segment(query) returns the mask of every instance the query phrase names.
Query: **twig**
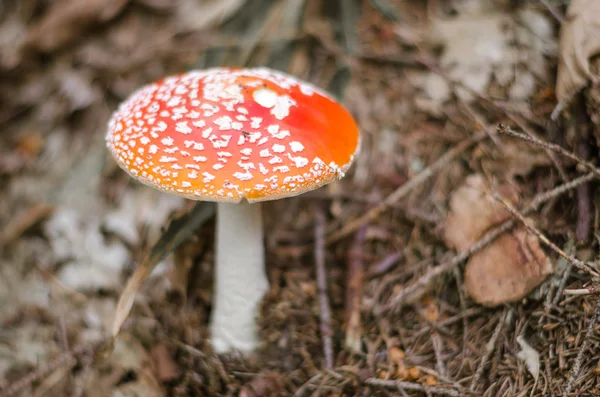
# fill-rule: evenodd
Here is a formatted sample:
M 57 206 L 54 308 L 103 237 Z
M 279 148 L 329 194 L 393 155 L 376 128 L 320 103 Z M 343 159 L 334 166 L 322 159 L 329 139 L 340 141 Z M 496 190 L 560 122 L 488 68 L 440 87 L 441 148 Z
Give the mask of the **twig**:
M 519 211 L 512 206 L 507 200 L 500 196 L 497 192 L 493 192 L 493 197 L 498 201 L 515 217 L 532 233 L 542 242 L 570 263 L 582 271 L 583 271 L 594 276 L 600 276 L 593 268 L 586 263 L 575 258 L 567 254 L 551 241 L 534 226 L 529 223 Z
M 9 397 L 15 395 L 34 383 L 61 367 L 76 362 L 80 355 L 94 350 L 94 345 L 84 344 L 76 347 L 70 351 L 62 354 L 56 358 L 44 364 L 37 369 L 11 384 L 6 388 L 0 392 L 0 397 Z
M 376 277 L 386 272 L 390 269 L 402 258 L 403 254 L 399 252 L 394 252 L 386 257 L 376 264 L 371 266 L 367 272 L 366 277 L 368 279 Z
M 574 383 L 579 376 L 584 355 L 590 344 L 591 337 L 594 332 L 594 329 L 600 315 L 600 297 L 597 301 L 596 306 L 591 318 L 582 344 L 575 361 L 568 380 L 567 385 L 563 393 L 563 397 L 568 397 L 573 387 Z
M 473 377 L 469 388 L 471 391 L 475 391 L 475 389 L 491 356 L 495 349 L 496 344 L 501 332 L 505 322 L 507 314 L 506 310 L 501 317 L 497 325 L 491 338 L 486 345 L 484 354 Z
M 590 188 L 589 184 L 578 186 L 577 193 L 577 214 L 576 237 L 577 242 L 583 243 L 587 241 L 590 234 L 593 217 L 593 213 Z M 578 94 L 575 107 L 575 127 L 578 132 L 576 150 L 579 157 L 586 161 L 589 161 L 591 151 L 589 142 L 590 132 L 589 126 L 591 122 L 588 118 L 584 99 L 582 94 Z
M 595 174 L 598 177 L 600 177 L 600 170 L 594 164 L 579 157 L 556 144 L 545 142 L 535 137 L 518 132 L 507 126 L 502 124 L 498 125 L 498 132 L 502 134 L 520 139 L 546 149 L 553 151 L 571 159 Z
M 3 248 L 16 239 L 28 229 L 49 215 L 54 211 L 55 207 L 44 203 L 40 203 L 33 206 L 22 213 L 17 214 L 9 224 L 5 225 L 0 233 L 0 248 Z
M 325 215 L 321 207 L 318 207 L 316 213 L 315 242 L 315 258 L 317 282 L 320 308 L 320 318 L 321 316 L 320 328 L 325 359 L 325 366 L 329 369 L 333 368 L 333 349 L 331 323 L 331 315 L 329 302 L 327 294 L 327 278 L 325 266 Z
M 437 370 L 442 377 L 446 377 L 446 368 L 443 360 L 442 355 L 443 342 L 438 332 L 434 331 L 431 335 L 431 339 L 436 359 Z
M 513 114 L 513 112 L 505 111 L 506 116 L 509 118 L 527 135 L 534 138 L 540 139 L 538 135 L 530 128 L 528 127 L 527 123 L 522 120 L 520 115 Z M 563 183 L 568 181 L 569 178 L 563 166 L 557 157 L 558 153 L 555 152 L 547 148 L 542 148 L 546 153 L 556 168 Z
M 433 268 L 413 282 L 394 296 L 384 305 L 374 307 L 375 314 L 379 314 L 394 309 L 398 310 L 405 304 L 413 302 L 423 296 L 436 279 L 454 268 L 476 252 L 488 245 L 501 235 L 512 228 L 516 223 L 514 219 L 509 219 L 486 233 L 466 251 L 461 252 L 449 260 Z M 579 177 L 548 191 L 536 195 L 529 204 L 523 211 L 525 215 L 535 210 L 542 204 L 569 191 L 574 189 L 582 183 L 586 183 L 597 176 L 592 172 Z
M 564 289 L 564 294 L 569 295 L 585 295 L 596 294 L 600 293 L 600 284 L 596 284 L 586 288 L 576 289 Z
M 556 269 L 556 272 L 559 272 L 561 268 L 565 268 L 560 275 L 560 280 L 556 290 L 553 298 L 551 292 L 549 291 L 547 299 L 545 303 L 546 313 L 551 309 L 551 305 L 557 306 L 571 273 L 573 265 L 567 261 L 561 259 Z M 571 256 L 574 252 L 574 247 L 571 241 L 569 241 L 566 247 L 565 246 L 566 250 Z M 553 283 L 550 283 L 550 287 L 552 287 Z
M 461 312 L 465 312 L 467 309 L 466 301 L 462 283 L 463 283 L 461 273 L 458 267 L 455 267 L 453 270 L 459 296 L 459 300 Z M 461 371 L 466 362 L 465 358 L 467 353 L 468 329 L 468 319 L 466 316 L 462 318 L 463 335 L 462 336 L 462 347 L 461 355 L 462 359 L 460 361 L 461 363 L 459 368 Z
M 549 4 L 547 0 L 540 0 L 540 3 L 544 5 L 553 16 L 558 22 L 563 23 L 565 18 L 556 8 L 556 7 L 550 4 Z
M 378 205 L 369 210 L 363 215 L 345 224 L 342 228 L 328 236 L 327 242 L 329 244 L 336 242 L 354 232 L 364 225 L 373 221 L 391 206 L 408 195 L 412 191 L 445 167 L 453 160 L 466 150 L 472 146 L 488 137 L 487 133 L 479 133 L 461 142 L 446 152 L 441 157 L 428 167 L 399 187 Z
M 294 394 L 294 397 L 299 397 L 303 396 L 305 391 L 315 382 L 323 377 L 323 373 L 319 372 L 312 377 L 301 386 L 298 388 Z
M 353 245 L 349 252 L 348 265 L 345 306 L 345 318 L 346 328 L 345 347 L 354 352 L 361 352 L 361 347 L 362 328 L 361 321 L 361 301 L 363 289 L 364 270 L 363 253 L 363 247 L 366 236 L 366 227 L 362 227 L 356 234 Z
M 367 378 L 364 383 L 371 386 L 376 386 L 388 388 L 392 388 L 400 390 L 417 391 L 427 393 L 455 397 L 460 397 L 460 392 L 454 389 L 444 388 L 440 387 L 426 386 L 416 383 L 403 381 L 389 380 L 380 379 L 372 378 Z

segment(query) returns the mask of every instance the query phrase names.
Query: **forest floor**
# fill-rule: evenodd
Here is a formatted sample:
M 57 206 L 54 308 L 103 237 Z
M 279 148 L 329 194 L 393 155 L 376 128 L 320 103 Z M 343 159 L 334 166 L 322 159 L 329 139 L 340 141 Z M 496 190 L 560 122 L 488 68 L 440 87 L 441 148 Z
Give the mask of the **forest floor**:
M 600 396 L 600 339 L 597 254 L 600 219 L 596 187 L 600 108 L 599 72 L 591 56 L 600 49 L 600 10 L 585 9 L 573 19 L 565 19 L 569 2 L 545 0 L 342 0 L 204 0 L 8 0 L 0 3 L 0 336 L 0 396 L 458 396 Z M 210 218 L 171 254 L 163 248 L 172 219 L 185 219 L 194 203 L 134 183 L 113 161 L 104 144 L 107 121 L 120 102 L 141 85 L 173 73 L 222 65 L 275 67 L 311 82 L 337 95 L 359 122 L 362 136 L 361 152 L 346 178 L 311 193 L 264 204 L 269 289 L 262 306 L 259 349 L 248 357 L 215 354 L 207 341 L 212 298 L 214 218 Z M 130 276 L 140 264 L 147 266 L 152 248 L 162 259 L 135 295 L 135 302 L 115 341 L 111 339 L 117 304 Z M 551 118 L 558 100 L 566 105 Z

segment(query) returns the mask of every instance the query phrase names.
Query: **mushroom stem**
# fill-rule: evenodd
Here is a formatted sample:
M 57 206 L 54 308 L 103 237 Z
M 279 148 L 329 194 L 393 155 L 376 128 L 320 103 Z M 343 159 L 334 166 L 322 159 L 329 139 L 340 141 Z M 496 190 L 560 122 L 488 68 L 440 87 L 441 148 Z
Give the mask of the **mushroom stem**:
M 261 207 L 260 203 L 251 204 L 244 202 L 237 204 L 218 203 L 217 214 L 216 259 L 214 293 L 214 303 L 210 327 L 213 347 L 217 353 L 222 353 L 235 350 L 247 353 L 255 349 L 258 343 L 256 320 L 260 303 L 269 286 L 265 271 L 263 232 Z

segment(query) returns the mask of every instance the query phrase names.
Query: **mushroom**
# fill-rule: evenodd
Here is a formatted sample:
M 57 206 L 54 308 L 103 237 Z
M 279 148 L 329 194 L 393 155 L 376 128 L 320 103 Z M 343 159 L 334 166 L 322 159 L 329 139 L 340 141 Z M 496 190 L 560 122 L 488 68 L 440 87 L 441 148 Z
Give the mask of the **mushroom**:
M 260 202 L 294 196 L 319 187 L 344 176 L 359 149 L 359 131 L 354 119 L 346 110 L 326 93 L 314 86 L 283 73 L 265 68 L 246 69 L 214 68 L 169 77 L 139 89 L 122 103 L 109 122 L 107 144 L 118 165 L 140 182 L 165 192 L 191 199 L 217 202 L 215 286 L 210 328 L 213 347 L 219 353 L 235 350 L 247 353 L 255 349 L 258 343 L 256 319 L 260 302 L 269 286 L 265 271 L 263 228 Z

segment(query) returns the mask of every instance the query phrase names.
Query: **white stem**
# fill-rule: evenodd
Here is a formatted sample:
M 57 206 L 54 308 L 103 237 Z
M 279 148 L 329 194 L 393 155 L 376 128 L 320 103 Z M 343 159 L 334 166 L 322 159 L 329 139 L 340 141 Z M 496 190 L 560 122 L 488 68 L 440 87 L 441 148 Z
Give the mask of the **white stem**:
M 214 303 L 211 321 L 211 333 L 213 348 L 219 353 L 235 350 L 247 353 L 255 349 L 258 343 L 256 320 L 260 303 L 269 286 L 265 271 L 264 260 L 264 246 L 261 207 L 260 203 L 251 204 L 247 203 L 232 204 L 218 203 L 217 213 L 216 258 L 214 294 Z

